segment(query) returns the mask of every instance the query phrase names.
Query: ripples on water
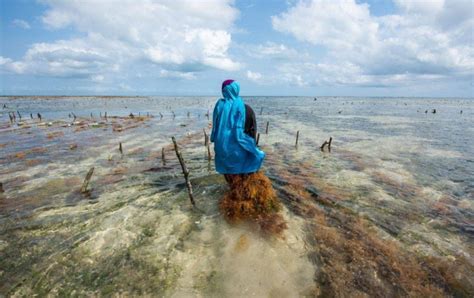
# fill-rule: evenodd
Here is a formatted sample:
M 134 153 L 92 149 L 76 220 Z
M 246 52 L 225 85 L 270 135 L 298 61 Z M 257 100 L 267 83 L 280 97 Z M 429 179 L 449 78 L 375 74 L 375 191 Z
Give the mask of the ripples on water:
M 120 293 L 127 295 L 204 296 L 286 296 L 409 295 L 472 296 L 474 180 L 474 103 L 472 99 L 384 98 L 290 98 L 265 97 L 246 99 L 257 113 L 261 135 L 260 144 L 267 153 L 264 169 L 271 179 L 285 207 L 283 213 L 288 225 L 283 239 L 261 235 L 247 225 L 229 226 L 217 211 L 217 203 L 226 189 L 225 182 L 208 163 L 201 129 L 209 129 L 208 110 L 212 111 L 215 98 L 174 98 L 150 97 L 124 98 L 70 97 L 49 99 L 2 97 L 0 103 L 8 107 L 0 111 L 0 180 L 5 191 L 0 194 L 0 295 L 84 295 Z M 170 143 L 171 136 L 176 136 L 189 167 L 199 210 L 193 212 L 188 200 L 180 169 Z M 84 176 L 92 165 L 96 168 L 91 183 L 91 192 L 86 196 L 79 191 Z M 11 125 L 7 114 L 19 110 L 23 123 Z M 321 152 L 319 146 L 332 135 L 332 152 Z M 299 147 L 294 147 L 296 131 L 300 131 Z M 165 164 L 161 159 L 161 148 L 165 148 Z M 262 133 L 268 120 L 269 135 Z M 123 155 L 117 150 L 120 142 L 123 146 Z M 36 119 L 36 113 L 41 113 L 43 121 Z M 78 116 L 74 124 L 70 112 Z

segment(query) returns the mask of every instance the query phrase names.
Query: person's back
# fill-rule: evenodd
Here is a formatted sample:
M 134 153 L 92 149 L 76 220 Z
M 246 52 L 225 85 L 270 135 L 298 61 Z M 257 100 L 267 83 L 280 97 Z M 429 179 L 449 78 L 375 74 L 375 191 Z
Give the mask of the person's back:
M 218 101 L 214 109 L 213 120 L 213 124 L 211 136 L 211 140 L 214 144 L 216 170 L 222 174 L 237 174 L 254 173 L 260 169 L 265 153 L 256 147 L 255 139 L 245 133 L 246 108 L 243 101 L 239 96 L 240 87 L 238 83 L 232 80 L 228 80 L 223 83 L 222 88 L 223 98 Z

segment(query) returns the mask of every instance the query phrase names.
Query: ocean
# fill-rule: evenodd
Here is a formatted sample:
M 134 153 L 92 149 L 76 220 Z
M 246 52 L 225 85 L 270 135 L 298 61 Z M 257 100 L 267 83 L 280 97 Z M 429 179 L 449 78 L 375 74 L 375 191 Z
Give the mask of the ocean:
M 250 223 L 228 224 L 218 210 L 218 203 L 227 189 L 225 179 L 215 172 L 213 161 L 209 162 L 202 132 L 210 133 L 215 97 L 0 97 L 0 211 L 0 296 L 58 295 L 144 295 L 174 297 L 295 297 L 367 295 L 372 296 L 472 296 L 474 287 L 474 136 L 474 98 L 330 97 L 243 97 L 257 115 L 260 147 L 267 155 L 262 169 L 270 179 L 283 205 L 282 213 L 288 226 L 282 236 L 264 235 Z M 189 170 L 197 208 L 190 204 L 183 176 L 171 142 L 174 135 Z M 93 167 L 94 171 L 86 193 L 80 191 L 85 175 Z M 320 146 L 332 137 L 331 149 Z

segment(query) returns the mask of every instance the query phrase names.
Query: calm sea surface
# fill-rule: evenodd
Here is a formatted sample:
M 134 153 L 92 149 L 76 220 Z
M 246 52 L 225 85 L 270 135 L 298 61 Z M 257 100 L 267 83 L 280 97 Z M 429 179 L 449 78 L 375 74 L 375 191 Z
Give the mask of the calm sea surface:
M 0 179 L 4 192 L 0 194 L 0 296 L 41 294 L 64 295 L 86 295 L 120 293 L 126 295 L 203 296 L 236 297 L 345 295 L 344 288 L 364 294 L 422 295 L 428 292 L 444 295 L 469 296 L 473 288 L 474 190 L 474 99 L 318 97 L 243 97 L 257 114 L 260 146 L 267 154 L 263 169 L 270 178 L 284 206 L 282 211 L 288 226 L 283 238 L 263 236 L 248 224 L 228 225 L 219 213 L 218 202 L 228 187 L 207 158 L 203 130 L 209 133 L 215 98 L 207 97 L 18 97 L 0 97 Z M 176 137 L 189 168 L 199 212 L 191 208 L 179 165 L 171 145 L 171 136 Z M 79 192 L 85 175 L 92 166 L 94 170 L 87 195 Z M 332 136 L 331 151 L 319 147 Z M 419 289 L 409 283 L 419 283 L 429 284 Z M 449 264 L 456 264 L 456 274 L 450 271 Z M 16 119 L 10 121 L 9 112 L 15 113 Z M 297 130 L 300 141 L 295 145 Z

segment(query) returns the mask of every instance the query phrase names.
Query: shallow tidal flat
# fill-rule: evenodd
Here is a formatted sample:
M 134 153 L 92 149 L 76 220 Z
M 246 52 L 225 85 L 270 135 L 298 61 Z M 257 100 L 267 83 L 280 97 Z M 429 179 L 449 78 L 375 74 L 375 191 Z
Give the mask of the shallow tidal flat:
M 51 295 L 55 296 L 120 294 L 177 297 L 232 297 L 357 296 L 474 297 L 474 140 L 474 99 L 324 97 L 320 98 L 280 97 L 244 98 L 257 113 L 260 134 L 259 144 L 267 154 L 263 170 L 270 178 L 284 207 L 282 213 L 288 226 L 281 236 L 264 234 L 249 222 L 230 226 L 218 211 L 218 202 L 227 188 L 225 181 L 208 161 L 203 132 L 209 132 L 215 98 L 201 97 L 14 97 L 0 97 L 0 104 L 0 208 L 0 296 Z M 172 135 L 176 138 L 189 169 L 197 206 L 194 210 L 189 201 L 182 173 L 171 142 Z M 85 176 L 92 166 L 94 171 L 86 194 L 80 191 Z M 333 138 L 330 152 L 319 148 L 329 137 Z M 15 119 L 10 121 L 9 113 L 15 113 Z M 295 147 L 297 130 L 300 138 Z

